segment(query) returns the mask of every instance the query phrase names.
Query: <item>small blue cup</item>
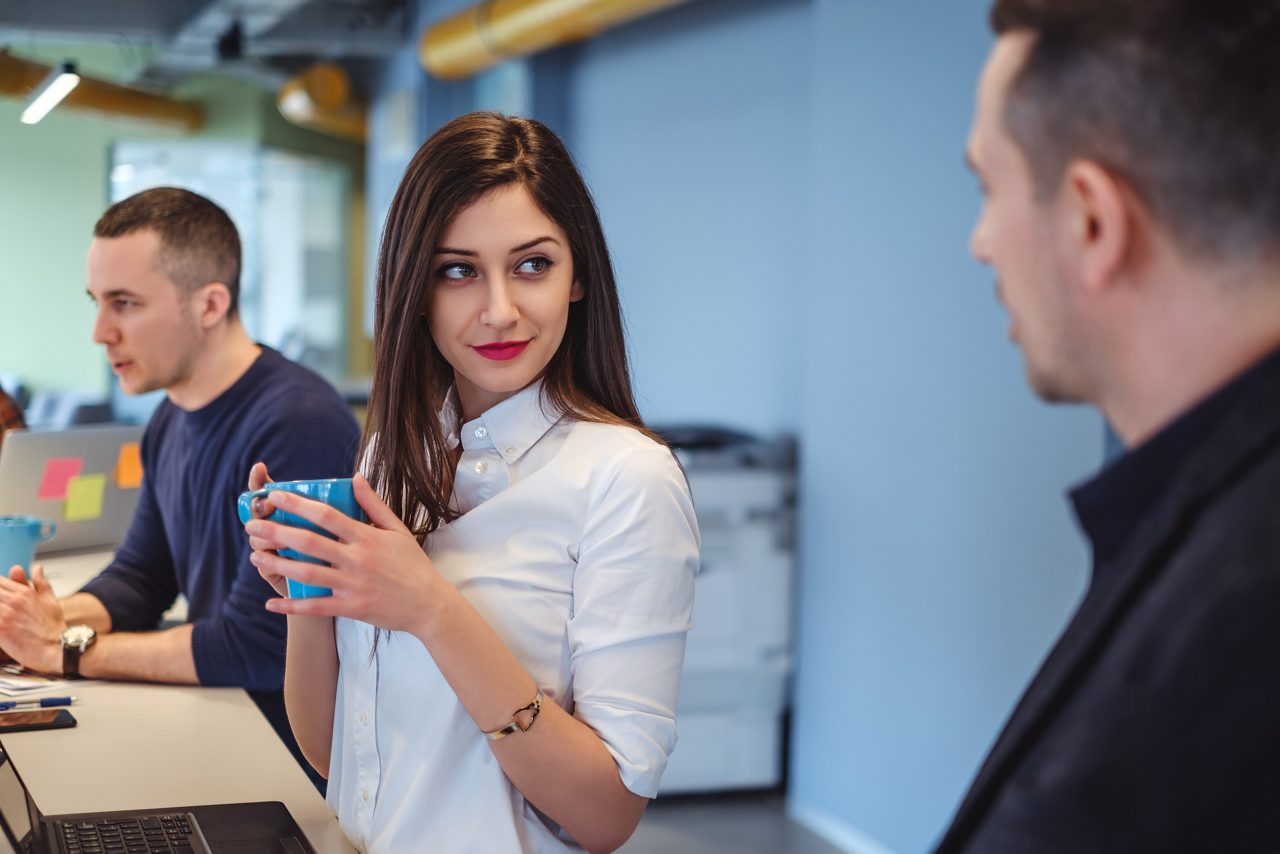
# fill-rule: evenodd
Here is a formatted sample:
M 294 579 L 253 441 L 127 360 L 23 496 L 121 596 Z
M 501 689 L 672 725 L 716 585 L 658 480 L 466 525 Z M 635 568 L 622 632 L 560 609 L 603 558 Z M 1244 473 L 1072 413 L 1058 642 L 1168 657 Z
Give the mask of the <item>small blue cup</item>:
M 240 520 L 246 524 L 254 515 L 253 503 L 275 490 L 288 491 L 331 506 L 358 521 L 363 522 L 367 519 L 354 494 L 352 478 L 341 479 L 303 480 L 267 483 L 259 490 L 242 493 L 238 498 L 237 507 Z M 336 536 L 300 517 L 277 508 L 263 519 L 319 533 L 334 540 Z M 305 584 L 286 578 L 288 598 L 304 598 L 332 596 L 331 588 Z M 279 553 L 286 558 L 329 566 L 326 562 L 291 549 L 281 549 Z
M 29 572 L 36 546 L 40 543 L 50 540 L 56 534 L 56 525 L 53 521 L 25 515 L 2 515 L 0 519 L 0 574 L 7 576 L 10 569 L 15 565 L 19 565 Z

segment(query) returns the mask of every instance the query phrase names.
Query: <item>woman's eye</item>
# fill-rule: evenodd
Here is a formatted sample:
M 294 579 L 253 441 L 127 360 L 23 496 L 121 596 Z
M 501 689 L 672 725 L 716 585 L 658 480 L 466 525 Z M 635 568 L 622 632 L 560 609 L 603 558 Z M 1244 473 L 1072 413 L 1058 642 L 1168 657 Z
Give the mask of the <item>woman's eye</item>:
M 438 275 L 442 278 L 458 281 L 474 275 L 474 270 L 470 265 L 462 263 L 453 263 L 442 266 L 438 271 Z
M 517 267 L 517 271 L 526 274 L 540 274 L 546 272 L 553 264 L 549 259 L 539 256 L 524 261 Z

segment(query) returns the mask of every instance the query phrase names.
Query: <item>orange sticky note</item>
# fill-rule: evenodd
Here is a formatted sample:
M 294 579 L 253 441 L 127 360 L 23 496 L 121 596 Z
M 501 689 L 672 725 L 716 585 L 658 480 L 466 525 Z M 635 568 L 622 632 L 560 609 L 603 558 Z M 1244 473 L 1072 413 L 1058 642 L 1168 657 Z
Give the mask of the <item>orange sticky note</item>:
M 72 477 L 68 482 L 66 500 L 63 513 L 64 519 L 69 522 L 96 519 L 102 515 L 103 499 L 107 477 L 104 473 Z
M 83 466 L 83 458 L 51 458 L 47 460 L 37 496 L 38 500 L 60 500 L 67 497 L 69 481 L 80 474 Z
M 122 445 L 115 468 L 115 479 L 119 489 L 131 489 L 140 487 L 143 475 L 139 443 L 131 442 Z

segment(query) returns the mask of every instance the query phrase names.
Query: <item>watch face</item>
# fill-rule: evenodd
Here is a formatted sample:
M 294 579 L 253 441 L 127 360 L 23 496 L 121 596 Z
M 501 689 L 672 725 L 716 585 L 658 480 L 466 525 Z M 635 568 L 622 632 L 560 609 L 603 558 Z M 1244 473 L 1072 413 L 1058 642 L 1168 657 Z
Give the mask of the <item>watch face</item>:
M 94 638 L 96 633 L 91 627 L 84 625 L 69 626 L 62 635 L 63 644 L 68 645 L 81 646 L 88 643 Z

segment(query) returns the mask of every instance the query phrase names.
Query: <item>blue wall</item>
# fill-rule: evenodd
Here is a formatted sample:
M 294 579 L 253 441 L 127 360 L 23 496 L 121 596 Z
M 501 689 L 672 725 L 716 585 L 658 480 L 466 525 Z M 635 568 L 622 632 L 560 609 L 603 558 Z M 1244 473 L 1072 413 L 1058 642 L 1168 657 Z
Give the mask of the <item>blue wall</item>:
M 638 399 L 645 417 L 653 422 L 698 421 L 730 424 L 766 434 L 798 427 L 800 340 L 796 335 L 803 296 L 813 288 L 807 257 L 809 72 L 802 48 L 810 41 L 808 5 L 790 0 L 705 0 L 600 36 L 579 47 L 570 82 L 574 148 L 601 209 L 623 292 Z
M 599 200 L 620 276 L 642 409 L 654 421 L 712 420 L 761 432 L 795 430 L 803 443 L 797 664 L 789 797 L 790 812 L 845 847 L 919 852 L 936 839 L 1005 716 L 1065 620 L 1084 585 L 1087 557 L 1062 493 L 1101 461 L 1101 420 L 1086 409 L 1044 407 L 1026 389 L 1020 356 L 1006 338 L 1006 318 L 994 299 L 992 274 L 968 258 L 965 243 L 980 199 L 961 161 L 976 78 L 989 45 L 985 0 L 868 2 L 864 0 L 696 0 L 561 52 L 555 66 L 569 93 L 551 123 L 565 131 Z M 424 2 L 424 22 L 458 2 Z

